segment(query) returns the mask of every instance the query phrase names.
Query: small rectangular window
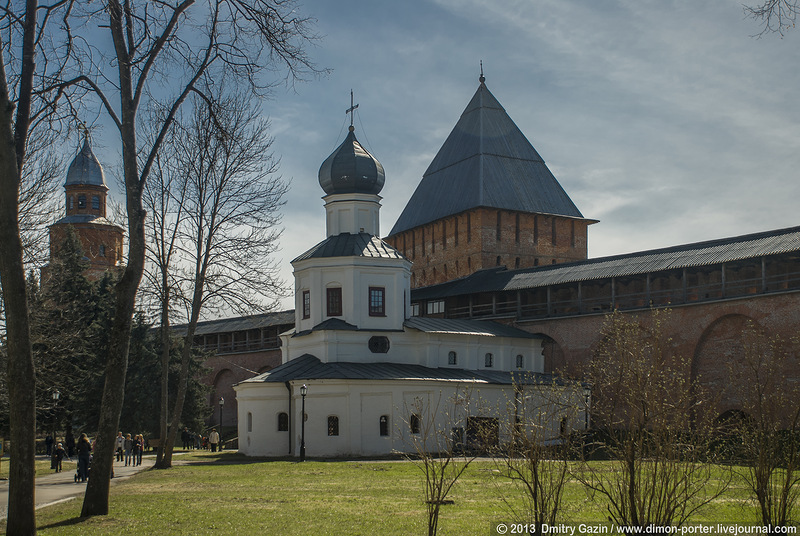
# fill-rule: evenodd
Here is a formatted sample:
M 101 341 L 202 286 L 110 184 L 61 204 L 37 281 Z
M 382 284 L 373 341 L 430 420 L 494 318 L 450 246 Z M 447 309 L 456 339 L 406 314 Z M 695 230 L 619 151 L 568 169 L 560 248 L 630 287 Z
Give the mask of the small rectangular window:
M 437 314 L 444 313 L 445 308 L 444 307 L 444 300 L 438 300 L 436 301 L 431 301 L 427 303 L 427 309 L 426 307 L 427 314 Z
M 419 310 L 420 308 L 419 303 L 413 303 L 411 306 L 411 316 L 414 317 L 418 317 L 419 315 Z
M 79 195 L 78 198 L 78 208 L 86 208 L 86 202 L 87 204 L 86 196 L 84 195 Z
M 310 291 L 305 289 L 302 293 L 302 303 L 303 319 L 307 319 L 310 318 Z
M 486 353 L 485 356 L 485 368 L 489 368 L 493 367 L 493 354 L 491 353 Z
M 524 359 L 523 355 L 519 354 L 516 357 L 516 368 L 520 369 L 524 368 Z
M 339 420 L 338 416 L 332 416 L 334 415 L 328 417 L 328 436 L 339 436 Z
M 327 289 L 327 316 L 342 316 L 342 289 L 339 287 Z
M 378 287 L 369 287 L 369 316 L 385 316 L 385 289 Z
M 448 355 L 448 364 L 451 365 L 456 365 L 457 363 L 457 353 L 454 351 L 450 351 Z
M 101 209 L 100 208 L 100 197 L 98 196 L 92 196 L 92 209 L 97 210 Z

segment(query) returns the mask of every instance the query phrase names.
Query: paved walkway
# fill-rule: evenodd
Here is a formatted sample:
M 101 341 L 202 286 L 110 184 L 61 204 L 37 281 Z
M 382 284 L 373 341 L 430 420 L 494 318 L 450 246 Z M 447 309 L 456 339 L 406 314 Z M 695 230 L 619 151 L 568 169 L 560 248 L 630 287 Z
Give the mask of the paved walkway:
M 86 483 L 76 483 L 74 479 L 75 473 L 74 469 L 57 473 L 47 473 L 36 478 L 35 492 L 37 509 L 46 506 L 83 496 L 86 488 Z M 155 455 L 143 455 L 142 465 L 136 466 L 126 466 L 121 462 L 114 462 L 114 477 L 111 481 L 112 486 L 119 481 L 124 480 L 141 471 L 151 468 L 155 461 Z M 0 480 L 0 519 L 4 519 L 7 515 L 9 482 Z M 3 463 L 9 463 L 5 459 Z

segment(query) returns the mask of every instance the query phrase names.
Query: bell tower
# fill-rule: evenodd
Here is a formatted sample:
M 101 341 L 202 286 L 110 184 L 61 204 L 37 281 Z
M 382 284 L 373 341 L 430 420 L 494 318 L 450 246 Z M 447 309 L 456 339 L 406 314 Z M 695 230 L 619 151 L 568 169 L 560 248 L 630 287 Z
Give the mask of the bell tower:
M 108 190 L 105 180 L 103 169 L 92 150 L 88 134 L 81 149 L 68 168 L 65 184 L 65 216 L 50 226 L 50 259 L 54 259 L 58 254 L 58 247 L 66 237 L 67 228 L 72 228 L 80 242 L 87 262 L 87 277 L 98 280 L 105 272 L 119 269 L 122 257 L 123 229 L 106 218 Z M 47 276 L 46 266 L 42 276 Z

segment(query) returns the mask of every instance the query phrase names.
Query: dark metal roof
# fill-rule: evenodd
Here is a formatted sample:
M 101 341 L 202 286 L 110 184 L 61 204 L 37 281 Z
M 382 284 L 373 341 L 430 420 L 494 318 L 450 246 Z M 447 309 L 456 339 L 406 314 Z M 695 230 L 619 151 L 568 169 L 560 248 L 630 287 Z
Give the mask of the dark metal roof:
M 485 85 L 482 82 L 461 117 L 424 174 L 422 180 L 389 234 L 393 235 L 436 220 L 478 207 L 486 207 L 532 213 L 551 214 L 583 219 L 581 213 L 547 167 L 538 153 Z
M 104 173 L 102 167 L 93 152 L 88 137 L 87 137 L 81 150 L 71 163 L 68 169 L 65 185 L 89 185 L 107 187 L 104 178 Z
M 322 164 L 318 174 L 320 185 L 327 194 L 356 193 L 378 194 L 383 187 L 385 180 L 384 166 L 357 141 L 352 125 L 348 135 L 342 143 Z
M 292 263 L 312 258 L 344 257 L 349 256 L 381 258 L 391 258 L 395 259 L 404 258 L 399 252 L 377 237 L 366 233 L 351 234 L 346 232 L 335 236 L 330 236 L 293 260 Z
M 572 263 L 509 271 L 502 267 L 479 271 L 469 276 L 442 284 L 412 290 L 412 300 L 426 300 L 482 292 L 520 290 L 574 282 L 629 276 L 668 270 L 704 266 L 793 252 L 800 252 L 800 227 L 784 229 L 627 254 L 594 259 Z
M 430 368 L 419 365 L 391 363 L 361 363 L 347 362 L 323 363 L 313 355 L 304 354 L 267 372 L 246 380 L 240 383 L 271 383 L 295 380 L 336 379 L 359 380 L 426 380 L 464 382 L 475 382 L 489 384 L 513 384 L 516 376 L 517 383 L 532 384 L 552 383 L 563 385 L 571 382 L 555 375 L 525 372 L 512 372 L 481 370 L 472 370 L 448 368 Z
M 532 339 L 540 337 L 532 333 L 506 325 L 490 321 L 468 320 L 461 320 L 425 317 L 413 317 L 405 321 L 405 326 L 428 333 L 449 333 L 463 335 L 475 335 L 495 337 L 506 337 Z
M 195 334 L 200 335 L 217 333 L 241 331 L 276 326 L 287 325 L 294 326 L 295 319 L 294 310 L 285 310 L 287 311 L 274 312 L 231 318 L 206 321 L 199 322 Z M 185 333 L 186 324 L 173 326 L 176 334 Z
M 89 224 L 110 226 L 122 229 L 120 226 L 103 217 L 91 214 L 71 214 L 63 217 L 54 223 L 57 224 Z

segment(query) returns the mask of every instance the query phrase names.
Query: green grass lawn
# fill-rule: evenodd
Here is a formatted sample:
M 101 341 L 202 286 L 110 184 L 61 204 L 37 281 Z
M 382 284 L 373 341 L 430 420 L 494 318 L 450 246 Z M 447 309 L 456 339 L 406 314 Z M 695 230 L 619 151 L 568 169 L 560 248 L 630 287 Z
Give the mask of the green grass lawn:
M 50 460 L 40 456 L 36 457 L 35 465 L 36 477 L 53 473 L 54 471 L 50 467 Z M 0 463 L 0 479 L 7 479 L 9 474 L 10 460 L 8 457 L 3 457 Z M 65 472 L 75 472 L 77 469 L 77 458 L 73 458 L 73 461 L 70 461 L 65 458 L 62 462 L 62 470 Z
M 250 459 L 231 453 L 179 456 L 181 464 L 168 471 L 149 470 L 111 488 L 110 516 L 80 519 L 81 499 L 38 510 L 39 534 L 91 535 L 96 534 L 177 534 L 342 535 L 402 535 L 427 533 L 421 471 L 415 464 L 401 461 L 311 461 L 303 462 Z M 489 534 L 493 522 L 511 519 L 503 496 L 513 503 L 517 500 L 511 483 L 502 477 L 492 461 L 477 461 L 468 469 L 449 497 L 455 504 L 443 506 L 440 522 L 440 535 Z M 731 485 L 725 494 L 699 513 L 694 521 L 748 522 L 753 521 L 745 488 L 738 482 Z M 589 496 L 577 482 L 571 481 L 567 488 L 563 522 L 597 522 L 606 519 L 602 498 Z

